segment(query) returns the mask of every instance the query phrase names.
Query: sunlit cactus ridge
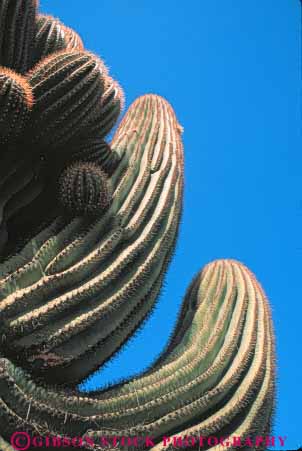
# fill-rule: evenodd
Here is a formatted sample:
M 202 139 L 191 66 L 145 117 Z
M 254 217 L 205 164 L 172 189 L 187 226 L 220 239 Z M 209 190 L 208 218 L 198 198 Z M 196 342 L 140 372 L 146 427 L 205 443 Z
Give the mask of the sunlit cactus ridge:
M 79 35 L 53 17 L 38 13 L 36 0 L 0 0 L 0 247 L 1 251 L 0 274 L 0 450 L 13 450 L 9 440 L 15 431 L 26 431 L 32 437 L 82 437 L 85 450 L 99 450 L 101 436 L 151 436 L 155 442 L 151 450 L 172 449 L 174 444 L 163 446 L 162 436 L 202 436 L 251 438 L 269 434 L 273 417 L 275 393 L 275 345 L 269 304 L 259 283 L 246 266 L 232 259 L 217 260 L 205 266 L 194 278 L 186 293 L 174 330 L 166 347 L 153 364 L 139 375 L 95 392 L 83 393 L 76 386 L 110 359 L 143 324 L 155 307 L 177 239 L 182 209 L 184 165 L 183 160 L 182 129 L 170 104 L 160 96 L 151 94 L 140 97 L 130 106 L 109 144 L 106 140 L 124 106 L 124 93 L 99 57 L 86 51 Z M 234 449 L 231 443 L 224 446 L 213 444 L 208 447 L 216 451 Z

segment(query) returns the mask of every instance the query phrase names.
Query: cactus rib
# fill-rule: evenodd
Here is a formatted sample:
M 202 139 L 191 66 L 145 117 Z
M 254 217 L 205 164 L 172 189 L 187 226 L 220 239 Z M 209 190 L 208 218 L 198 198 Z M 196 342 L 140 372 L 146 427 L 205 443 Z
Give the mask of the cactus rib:
M 158 443 L 153 450 L 165 449 L 160 439 L 163 435 L 176 434 L 191 436 L 228 436 L 253 437 L 258 430 L 265 430 L 272 408 L 274 396 L 274 341 L 269 307 L 263 291 L 255 278 L 245 266 L 233 260 L 223 260 L 208 264 L 194 280 L 186 295 L 176 328 L 167 348 L 156 363 L 139 377 L 107 390 L 88 396 L 54 391 L 37 385 L 25 375 L 23 370 L 17 368 L 5 359 L 1 359 L 1 402 L 26 423 L 32 432 L 34 423 L 43 432 L 42 419 L 52 426 L 51 434 L 75 434 L 79 432 L 96 440 L 101 436 L 136 436 L 151 435 Z M 24 417 L 30 402 L 31 408 L 30 420 Z M 209 317 L 213 323 L 209 324 Z
M 47 15 L 39 14 L 37 20 L 35 39 L 34 59 L 35 64 L 51 54 L 59 51 L 68 50 L 77 50 L 81 51 L 84 49 L 81 39 L 74 31 L 62 24 L 59 20 Z
M 106 350 L 108 341 L 112 344 L 113 336 L 119 336 L 118 348 L 129 335 L 127 328 L 122 332 L 115 328 L 131 315 L 159 277 L 158 271 L 165 272 L 165 259 L 172 250 L 180 215 L 182 184 L 181 168 L 182 160 L 180 141 L 176 120 L 170 108 L 163 99 L 156 96 L 145 96 L 134 103 L 129 112 L 130 116 L 144 104 L 146 115 L 141 123 L 134 121 L 139 133 L 133 133 L 128 142 L 128 147 L 136 146 L 131 156 L 128 169 L 114 188 L 112 203 L 106 215 L 55 255 L 51 253 L 52 259 L 34 259 L 14 274 L 10 274 L 3 281 L 3 291 L 8 283 L 10 295 L 1 301 L 0 314 L 6 325 L 3 330 L 13 352 L 17 349 L 30 360 L 40 360 L 34 356 L 57 354 L 58 363 L 51 371 L 47 366 L 47 375 L 54 377 L 56 382 L 64 382 L 80 373 L 80 380 L 92 371 L 89 366 L 79 368 L 79 363 L 86 353 L 93 354 L 97 345 L 104 347 L 104 357 L 100 360 L 99 365 L 115 351 L 110 344 L 110 352 Z M 158 129 L 156 120 L 160 113 L 163 120 L 167 122 L 166 151 L 161 165 L 155 173 L 150 173 L 150 162 L 158 145 Z M 134 125 L 127 117 L 117 132 L 116 139 L 130 131 Z M 104 233 L 114 215 L 117 226 L 109 236 Z M 119 194 L 123 184 L 128 191 L 127 199 Z M 86 346 L 73 346 L 81 335 Z M 126 271 L 131 266 L 138 269 Z M 55 243 L 58 248 L 59 235 Z M 14 286 L 19 289 L 12 292 Z
M 131 105 L 118 127 L 110 144 L 104 140 L 116 124 L 124 104 L 123 90 L 111 76 L 100 58 L 85 50 L 80 37 L 72 30 L 53 17 L 37 13 L 37 0 L 0 0 L 0 321 L 0 449 L 11 451 L 11 437 L 17 431 L 23 431 L 40 441 L 78 438 L 86 451 L 102 451 L 101 437 L 153 437 L 151 451 L 175 449 L 175 434 L 181 441 L 190 436 L 189 449 L 199 449 L 199 437 L 237 437 L 252 444 L 256 436 L 270 434 L 275 404 L 275 345 L 269 304 L 259 283 L 247 267 L 235 260 L 217 260 L 208 264 L 196 275 L 186 293 L 174 330 L 166 347 L 150 367 L 135 376 L 93 392 L 83 393 L 76 386 L 117 353 L 130 337 L 138 331 L 155 307 L 176 242 L 182 210 L 184 168 L 183 157 L 182 130 L 170 105 L 164 98 L 153 94 L 141 96 Z M 205 447 L 214 451 L 231 450 L 234 446 L 231 440 L 223 445 L 214 441 Z M 134 451 L 137 446 L 128 444 L 125 451 Z M 141 443 L 138 447 L 141 451 L 151 448 Z M 167 445 L 162 441 L 163 435 L 171 441 Z M 70 451 L 75 448 L 69 443 L 64 448 Z M 107 451 L 117 450 L 113 443 Z M 235 448 L 246 448 L 245 442 Z

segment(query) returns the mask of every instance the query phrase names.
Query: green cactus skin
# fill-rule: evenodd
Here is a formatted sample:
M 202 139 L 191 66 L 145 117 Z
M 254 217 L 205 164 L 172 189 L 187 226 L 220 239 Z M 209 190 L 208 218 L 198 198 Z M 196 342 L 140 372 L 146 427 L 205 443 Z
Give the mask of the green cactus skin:
M 67 167 L 60 177 L 59 184 L 59 198 L 64 208 L 74 216 L 83 216 L 87 215 L 100 216 L 110 205 L 112 193 L 110 184 L 107 176 L 98 165 L 92 163 L 78 162 Z
M 84 50 L 83 44 L 81 38 L 72 30 L 64 25 L 57 19 L 48 15 L 39 14 L 37 18 L 34 55 L 34 62 L 36 63 L 53 53 L 65 50 L 76 50 L 80 51 Z
M 142 324 L 155 306 L 175 244 L 182 210 L 183 178 L 183 150 L 180 126 L 169 103 L 157 95 L 143 95 L 132 104 L 118 128 L 110 145 L 103 140 L 115 124 L 124 102 L 122 89 L 109 75 L 101 60 L 85 50 L 78 35 L 50 16 L 38 16 L 34 0 L 0 0 L 0 104 L 2 111 L 0 126 L 0 245 L 2 259 L 0 265 L 0 450 L 11 451 L 10 438 L 15 431 L 26 431 L 32 436 L 52 437 L 61 436 L 91 438 L 96 444 L 101 436 L 151 436 L 154 441 L 153 451 L 174 449 L 173 443 L 165 447 L 162 442 L 162 436 L 203 436 L 252 438 L 270 433 L 275 401 L 275 346 L 269 305 L 262 289 L 253 274 L 242 264 L 233 260 L 218 260 L 209 264 L 195 277 L 186 294 L 174 331 L 168 344 L 154 364 L 139 375 L 99 391 L 83 394 L 74 387 L 112 357 Z M 80 192 L 80 202 L 74 202 L 73 192 L 60 192 L 61 197 L 71 200 L 72 211 L 61 208 L 55 195 L 59 174 L 69 165 L 93 168 L 98 173 L 106 172 L 112 192 L 107 210 L 100 209 L 95 216 L 83 214 L 84 196 L 92 206 L 92 197 L 100 187 L 85 185 L 79 177 L 80 185 L 68 184 Z M 16 235 L 24 226 L 24 215 L 34 215 L 37 219 L 30 228 L 30 235 L 22 246 L 14 244 Z M 85 450 L 101 450 L 101 446 L 85 443 Z M 220 451 L 222 446 L 210 445 L 211 450 Z M 231 451 L 232 443 L 222 448 Z
M 8 229 L 7 225 L 12 218 L 19 213 L 20 209 L 27 208 L 36 200 L 43 191 L 44 187 L 44 184 L 37 174 L 39 171 L 39 163 L 33 160 L 30 165 L 23 162 L 15 167 L 7 176 L 2 178 L 2 183 L 0 183 L 0 252 L 5 254 L 9 239 Z
M 32 66 L 34 38 L 36 26 L 36 18 L 37 0 L 0 0 L 0 65 L 14 70 L 22 74 L 28 71 Z
M 109 210 L 91 225 L 83 218 L 74 220 L 44 242 L 26 264 L 23 258 L 22 268 L 9 261 L 9 275 L 2 277 L 1 290 L 0 317 L 4 324 L 2 330 L 6 338 L 5 351 L 25 359 L 24 365 L 36 374 L 43 375 L 52 383 L 78 383 L 116 352 L 150 310 L 159 291 L 169 257 L 173 249 L 181 212 L 183 161 L 179 127 L 171 107 L 161 97 L 150 95 L 138 99 L 130 108 L 119 128 L 111 145 L 112 149 L 121 155 L 122 159 L 111 180 L 113 187 L 113 198 Z M 4 275 L 5 266 L 0 269 Z
M 251 272 L 243 264 L 230 260 L 218 260 L 206 266 L 194 279 L 185 297 L 176 327 L 170 342 L 158 360 L 145 372 L 137 377 L 105 390 L 89 395 L 66 393 L 37 385 L 24 372 L 5 359 L 0 359 L 0 411 L 5 418 L 10 416 L 13 427 L 18 420 L 21 426 L 35 434 L 60 435 L 90 437 L 96 444 L 100 436 L 151 436 L 157 444 L 152 450 L 174 449 L 172 445 L 163 447 L 162 436 L 214 436 L 219 437 L 238 436 L 243 439 L 269 433 L 271 415 L 274 408 L 274 339 L 269 306 L 262 289 Z M 212 450 L 220 450 L 219 446 L 212 446 Z M 224 449 L 231 450 L 233 446 L 225 446 Z M 7 424 L 7 431 L 12 431 L 11 427 Z

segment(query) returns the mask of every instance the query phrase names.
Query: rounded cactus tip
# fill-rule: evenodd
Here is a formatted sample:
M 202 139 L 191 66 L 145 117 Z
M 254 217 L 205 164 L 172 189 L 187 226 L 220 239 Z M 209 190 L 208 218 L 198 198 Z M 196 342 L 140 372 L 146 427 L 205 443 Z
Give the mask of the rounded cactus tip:
M 0 142 L 3 144 L 8 144 L 15 140 L 23 131 L 27 120 L 34 103 L 33 91 L 26 78 L 10 69 L 4 67 L 0 67 Z
M 30 85 L 25 76 L 22 75 L 9 68 L 0 66 L 0 92 L 2 97 L 5 92 L 7 94 L 8 100 L 13 100 L 17 101 L 16 97 L 19 95 L 20 99 L 21 97 L 25 105 L 27 105 L 28 109 L 32 109 L 34 102 L 34 98 L 32 89 Z
M 104 78 L 104 92 L 105 90 L 103 102 L 105 106 L 109 102 L 109 98 L 112 104 L 118 105 L 121 111 L 124 109 L 125 105 L 125 95 L 124 91 L 118 82 L 108 75 L 107 74 Z
M 110 205 L 112 194 L 111 186 L 107 176 L 97 164 L 86 162 L 75 162 L 66 168 L 62 173 L 59 179 L 59 199 L 62 206 L 67 212 L 73 216 L 95 216 L 105 211 Z
M 67 27 L 57 19 L 49 15 L 39 14 L 37 18 L 36 25 L 35 43 L 34 60 L 35 64 L 52 53 L 63 50 L 85 50 L 81 39 L 75 31 L 68 27 Z

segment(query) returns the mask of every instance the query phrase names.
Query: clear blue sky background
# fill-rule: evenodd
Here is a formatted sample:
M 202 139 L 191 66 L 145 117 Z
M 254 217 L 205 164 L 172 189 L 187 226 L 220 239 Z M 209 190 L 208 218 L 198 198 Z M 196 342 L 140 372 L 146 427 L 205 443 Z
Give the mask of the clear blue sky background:
M 275 434 L 287 436 L 287 448 L 302 446 L 301 334 L 302 302 L 301 264 L 302 256 L 302 200 L 301 187 L 302 157 L 301 134 L 301 43 L 301 16 L 299 0 L 258 0 L 254 1 L 232 0 L 86 0 L 41 0 L 41 10 L 56 16 L 80 33 L 88 49 L 102 56 L 125 90 L 127 106 L 139 95 L 152 92 L 164 96 L 171 102 L 184 129 L 185 159 L 185 205 L 179 242 L 158 307 L 144 328 L 118 357 L 85 385 L 85 389 L 96 388 L 107 382 L 136 373 L 151 363 L 166 343 L 173 327 L 183 295 L 192 277 L 205 263 L 218 258 L 232 258 L 240 260 L 250 267 L 262 284 L 271 302 L 277 339 L 278 395 Z

